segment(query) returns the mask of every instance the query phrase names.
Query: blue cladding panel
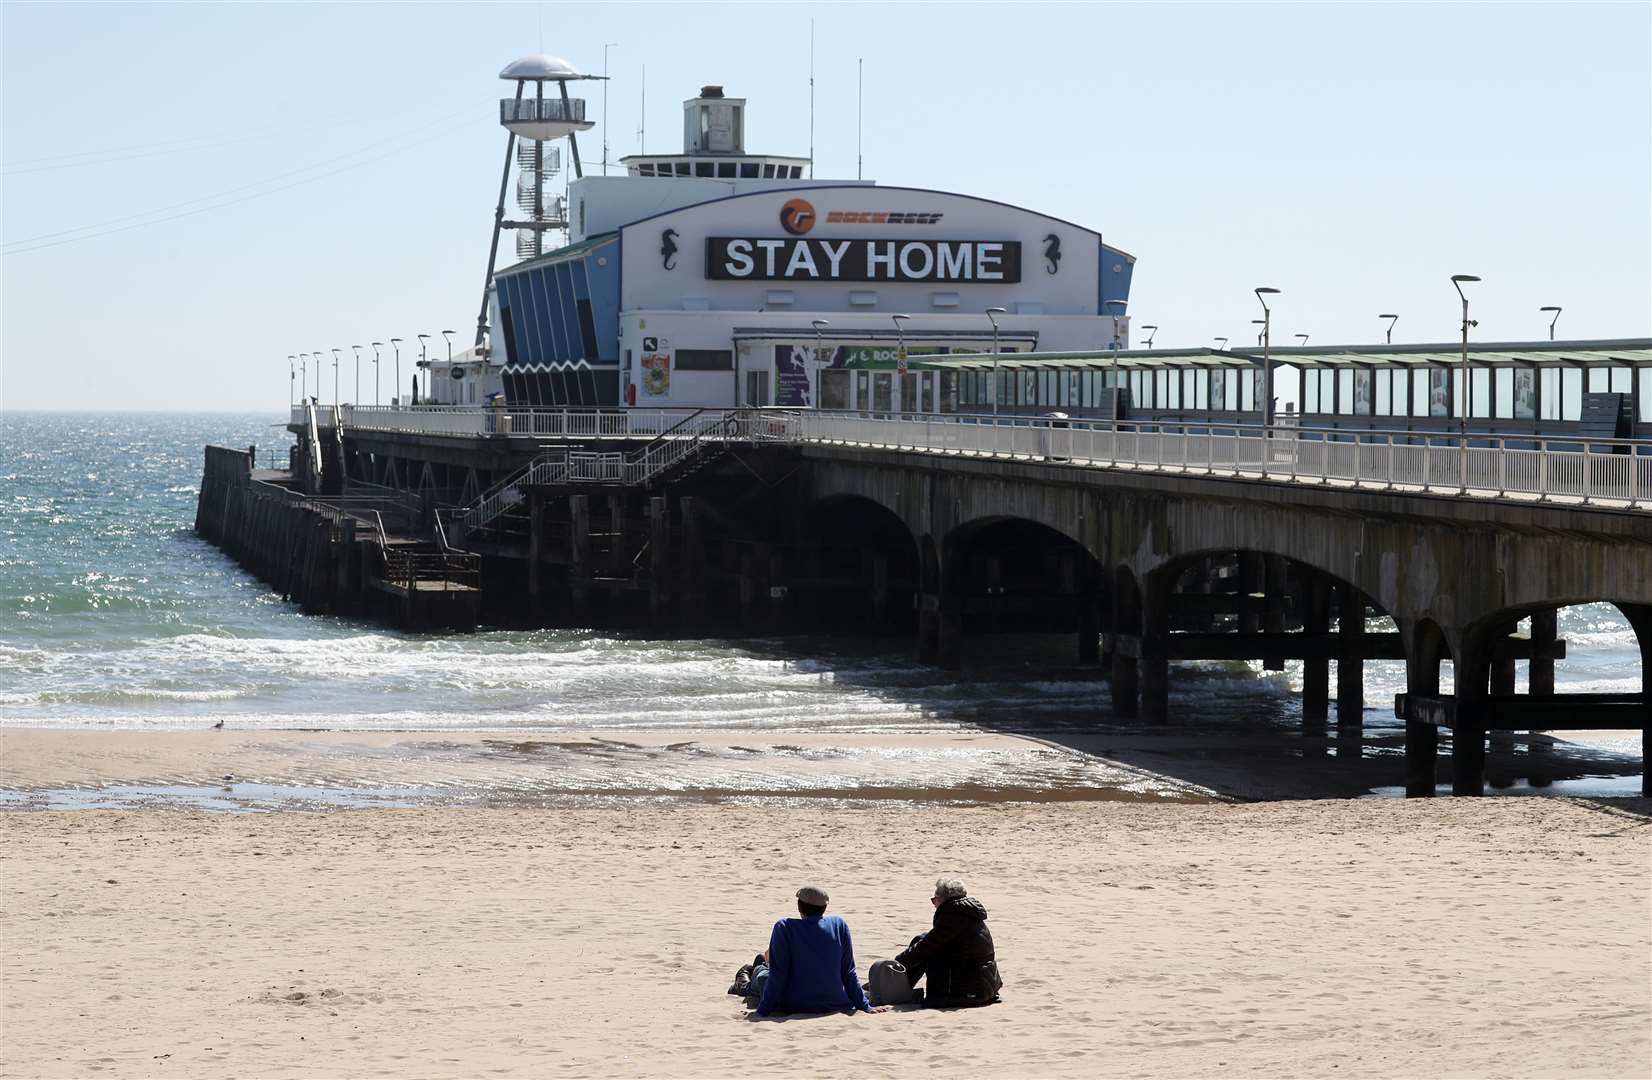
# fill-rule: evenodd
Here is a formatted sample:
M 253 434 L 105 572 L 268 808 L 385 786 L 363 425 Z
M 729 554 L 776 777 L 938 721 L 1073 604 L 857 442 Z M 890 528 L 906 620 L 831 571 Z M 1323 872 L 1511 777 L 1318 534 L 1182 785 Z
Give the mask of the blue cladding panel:
M 574 360 L 580 357 L 581 351 L 578 345 L 577 319 L 573 304 L 570 265 L 565 262 L 553 266 L 554 274 L 552 281 L 552 315 L 556 322 L 559 340 L 560 358 L 564 360 Z
M 1097 314 L 1111 314 L 1105 305 L 1108 300 L 1128 301 L 1134 263 L 1122 253 L 1111 251 L 1103 244 L 1100 251 L 1099 293 Z M 1115 265 L 1121 267 L 1116 274 L 1113 269 Z
M 620 283 L 618 238 L 596 249 L 584 260 L 588 278 L 593 320 L 595 326 L 599 358 L 610 364 L 618 363 L 618 320 Z M 606 265 L 598 265 L 598 258 L 606 260 Z
M 512 346 L 515 362 L 520 364 L 529 362 L 531 354 L 528 341 L 528 328 L 533 316 L 520 291 L 520 283 L 516 278 L 501 279 L 501 286 L 505 291 L 506 302 L 512 309 Z
M 527 288 L 534 301 L 534 326 L 539 334 L 539 352 L 534 353 L 534 363 L 549 363 L 561 358 L 557 348 L 557 332 L 550 319 L 550 296 L 544 267 L 527 272 Z

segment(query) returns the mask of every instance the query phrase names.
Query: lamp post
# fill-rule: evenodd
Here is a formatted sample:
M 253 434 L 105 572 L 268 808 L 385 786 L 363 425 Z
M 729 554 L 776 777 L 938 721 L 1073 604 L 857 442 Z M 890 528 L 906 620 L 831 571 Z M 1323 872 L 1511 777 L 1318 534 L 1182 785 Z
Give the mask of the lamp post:
M 1159 327 L 1151 324 L 1143 324 L 1142 329 L 1147 333 L 1147 337 L 1144 343 L 1144 347 L 1152 350 L 1154 337 Z
M 1308 341 L 1311 335 L 1304 333 L 1298 333 L 1298 334 L 1293 335 L 1299 339 L 1299 347 L 1306 347 Z
M 341 403 L 339 392 L 339 381 L 338 376 L 339 354 L 341 350 L 337 348 L 331 349 L 333 357 L 333 370 L 335 378 L 335 398 L 334 402 L 335 408 Z
M 1399 314 L 1387 313 L 1379 314 L 1378 318 L 1391 320 L 1385 332 L 1385 344 L 1391 344 L 1393 327 L 1399 317 Z
M 400 402 L 400 379 L 399 356 L 399 344 L 402 343 L 403 339 L 392 337 L 390 342 L 394 350 L 395 381 L 393 385 L 397 388 L 393 400 Z
M 375 407 L 379 407 L 381 403 L 381 393 L 380 389 L 381 383 L 379 371 L 380 351 L 384 343 L 375 341 L 371 343 L 374 353 L 373 363 L 374 367 L 375 389 Z
M 1224 352 L 1230 339 L 1226 337 L 1222 337 L 1218 336 L 1213 338 L 1213 341 L 1217 342 L 1217 349 Z
M 997 417 L 999 410 L 999 400 L 1002 395 L 998 369 L 1000 351 L 999 342 L 999 326 L 996 315 L 1007 314 L 1007 309 L 1002 307 L 989 307 L 985 312 L 991 324 L 993 334 L 992 353 L 993 357 L 992 376 L 992 397 L 993 415 Z
M 307 371 L 309 354 L 305 353 L 298 354 L 300 361 L 301 389 L 300 397 L 302 401 L 308 399 L 308 390 Z
M 817 318 L 810 321 L 814 330 L 816 347 L 814 353 L 814 376 L 811 394 L 811 404 L 817 409 L 821 406 L 819 390 L 820 382 L 822 345 L 822 329 L 831 325 L 829 320 Z
M 1560 306 L 1551 306 L 1542 306 L 1539 312 L 1554 312 L 1550 325 L 1549 330 L 1549 340 L 1555 340 L 1555 327 L 1562 309 Z
M 1258 332 L 1257 347 L 1260 348 L 1263 346 L 1263 332 L 1259 328 Z M 1253 319 L 1251 324 L 1260 327 L 1265 326 L 1265 320 L 1259 319 Z
M 417 367 L 425 372 L 425 386 L 424 397 L 428 404 L 429 398 L 429 385 L 427 351 L 427 342 L 431 335 L 427 334 L 416 335 L 420 343 L 420 359 Z M 418 375 L 415 375 L 415 385 L 417 385 Z
M 360 352 L 362 345 L 351 345 L 354 354 L 355 370 L 355 388 L 353 396 L 353 405 L 360 403 Z
M 443 330 L 439 332 L 444 336 L 446 341 L 447 355 L 447 360 L 451 365 L 452 359 L 452 352 L 451 347 L 452 335 L 456 332 L 453 330 Z
M 1263 340 L 1264 359 L 1262 387 L 1261 416 L 1262 424 L 1265 429 L 1273 423 L 1273 371 L 1271 361 L 1271 313 L 1264 296 L 1280 294 L 1277 288 L 1262 286 L 1253 290 L 1264 311 Z
M 618 47 L 618 43 L 603 43 L 603 77 L 602 128 L 603 132 L 602 145 L 602 176 L 608 176 L 608 154 L 609 150 L 608 129 L 608 49 Z
M 1471 401 L 1470 376 L 1468 361 L 1468 336 L 1470 328 L 1478 323 L 1469 318 L 1469 302 L 1462 289 L 1463 283 L 1475 283 L 1481 280 L 1478 276 L 1460 274 L 1451 276 L 1451 280 L 1462 301 L 1461 344 L 1460 364 L 1462 391 L 1462 401 L 1458 403 L 1460 410 L 1460 485 L 1466 492 L 1468 485 L 1468 419 Z
M 295 385 L 296 379 L 296 354 L 289 354 L 289 406 L 290 410 L 296 403 L 296 390 Z
M 898 339 L 897 364 L 898 381 L 897 392 L 904 399 L 904 381 L 908 368 L 906 348 L 904 342 L 904 321 L 910 320 L 911 316 L 904 314 L 892 314 L 891 317 L 896 327 Z M 902 400 L 901 405 L 904 411 L 908 403 Z

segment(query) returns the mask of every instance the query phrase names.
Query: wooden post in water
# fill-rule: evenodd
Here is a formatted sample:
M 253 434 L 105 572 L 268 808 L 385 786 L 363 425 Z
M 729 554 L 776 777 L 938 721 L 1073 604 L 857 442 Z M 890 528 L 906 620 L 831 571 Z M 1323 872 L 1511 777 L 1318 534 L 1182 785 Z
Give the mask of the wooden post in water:
M 591 563 L 591 524 L 589 495 L 573 495 L 568 497 L 571 523 L 570 534 L 570 566 L 568 576 L 572 613 L 580 622 L 588 618 L 591 594 L 591 579 L 594 569 Z
M 1302 710 L 1305 732 L 1309 734 L 1322 735 L 1329 713 L 1329 659 L 1322 655 L 1303 659 Z M 1302 585 L 1304 594 L 1303 633 L 1320 636 L 1328 634 L 1330 621 L 1329 615 L 1330 599 L 1329 583 L 1324 573 L 1304 567 Z
M 695 625 L 703 621 L 706 609 L 705 558 L 702 511 L 699 497 L 685 496 L 678 501 L 682 520 L 682 591 L 679 606 L 680 615 Z
M 1265 557 L 1264 572 L 1265 611 L 1262 617 L 1262 629 L 1268 633 L 1284 633 L 1284 620 L 1287 589 L 1287 560 L 1280 556 L 1270 555 Z M 1283 671 L 1285 666 L 1283 658 L 1271 658 L 1264 661 L 1263 668 L 1267 671 Z
M 666 496 L 654 496 L 649 498 L 650 560 L 650 603 L 652 617 L 662 619 L 669 608 L 670 596 L 676 586 L 671 573 L 671 538 L 669 503 Z

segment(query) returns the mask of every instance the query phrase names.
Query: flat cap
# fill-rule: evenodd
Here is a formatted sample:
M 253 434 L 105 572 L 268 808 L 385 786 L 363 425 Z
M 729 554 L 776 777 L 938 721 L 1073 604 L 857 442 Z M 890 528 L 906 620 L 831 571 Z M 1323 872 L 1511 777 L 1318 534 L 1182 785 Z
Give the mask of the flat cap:
M 815 885 L 807 885 L 797 890 L 796 898 L 805 903 L 817 906 L 826 906 L 829 901 L 829 895 L 825 889 Z

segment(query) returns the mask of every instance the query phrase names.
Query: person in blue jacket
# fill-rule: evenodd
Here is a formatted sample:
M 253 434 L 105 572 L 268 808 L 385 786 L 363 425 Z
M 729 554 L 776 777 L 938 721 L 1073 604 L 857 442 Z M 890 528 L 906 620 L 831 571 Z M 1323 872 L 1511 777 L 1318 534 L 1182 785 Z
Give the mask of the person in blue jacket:
M 824 915 L 830 897 L 825 890 L 816 886 L 804 886 L 795 894 L 800 917 L 781 919 L 774 924 L 767 953 L 768 968 L 755 1013 L 761 1016 L 782 1013 L 877 1012 L 867 999 L 856 970 L 849 927 L 840 917 Z M 760 967 L 752 980 L 754 987 L 762 971 Z

